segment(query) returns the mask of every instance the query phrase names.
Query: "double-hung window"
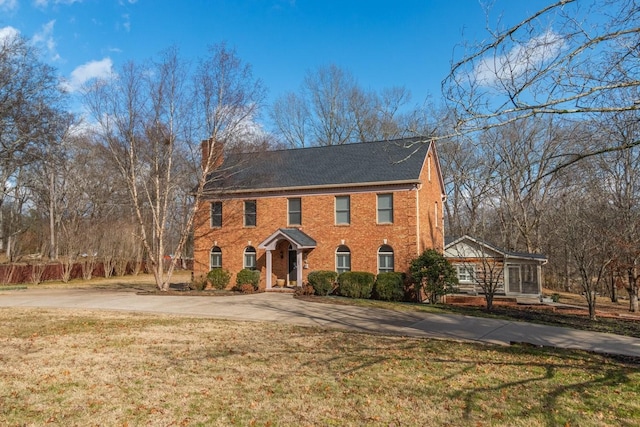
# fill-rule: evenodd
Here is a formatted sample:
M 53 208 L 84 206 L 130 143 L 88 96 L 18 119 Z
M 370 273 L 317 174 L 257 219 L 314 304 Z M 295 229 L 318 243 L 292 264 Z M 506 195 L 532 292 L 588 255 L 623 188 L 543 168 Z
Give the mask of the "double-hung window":
M 394 272 L 394 253 L 392 248 L 388 245 L 384 245 L 379 248 L 378 253 L 378 273 L 389 272 Z
M 456 267 L 458 279 L 459 283 L 475 283 L 475 267 L 472 265 L 457 265 Z
M 336 224 L 343 225 L 350 224 L 350 196 L 336 196 L 335 201 L 335 218 Z
M 289 198 L 288 201 L 288 225 L 302 225 L 302 219 L 301 198 Z
M 244 226 L 249 227 L 253 227 L 257 225 L 257 211 L 256 200 L 248 200 L 244 202 Z
M 211 249 L 210 256 L 210 269 L 218 268 L 222 268 L 222 253 L 221 249 L 217 246 L 215 246 Z
M 388 224 L 393 223 L 393 194 L 389 193 L 390 194 L 378 194 L 377 199 L 377 204 L 378 224 Z
M 213 228 L 217 228 L 222 227 L 222 202 L 218 201 L 211 203 L 211 215 L 210 226 Z
M 249 246 L 245 248 L 244 255 L 243 267 L 246 269 L 256 270 L 256 251 L 254 247 L 250 246 Z
M 342 245 L 337 248 L 336 253 L 336 270 L 338 274 L 352 270 L 351 269 L 351 255 L 350 250 L 346 245 Z

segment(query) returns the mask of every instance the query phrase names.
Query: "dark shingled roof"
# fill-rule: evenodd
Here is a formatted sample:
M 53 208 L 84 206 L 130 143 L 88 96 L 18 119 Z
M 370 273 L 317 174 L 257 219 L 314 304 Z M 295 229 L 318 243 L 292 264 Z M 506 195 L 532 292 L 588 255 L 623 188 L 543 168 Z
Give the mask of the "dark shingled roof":
M 486 247 L 496 252 L 503 254 L 503 256 L 515 258 L 525 258 L 534 259 L 542 261 L 547 261 L 547 257 L 545 255 L 533 253 L 521 252 L 510 251 L 499 247 L 481 239 L 465 235 L 461 237 L 445 237 L 445 251 L 447 247 L 467 239 L 478 244 Z
M 253 153 L 227 154 L 221 168 L 210 176 L 210 181 L 206 189 L 212 191 L 266 191 L 276 189 L 362 185 L 378 183 L 394 183 L 418 181 L 429 146 L 428 139 L 415 137 L 405 139 L 272 151 Z
M 298 229 L 292 228 L 282 228 L 278 230 L 283 234 L 287 236 L 292 241 L 303 247 L 315 247 L 317 244 L 315 240 L 302 231 Z

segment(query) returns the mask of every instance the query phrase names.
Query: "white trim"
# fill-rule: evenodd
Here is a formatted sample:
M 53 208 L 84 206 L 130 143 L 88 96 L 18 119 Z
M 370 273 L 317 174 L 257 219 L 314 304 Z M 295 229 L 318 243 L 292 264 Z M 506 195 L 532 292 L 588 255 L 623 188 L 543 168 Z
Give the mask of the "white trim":
M 350 185 L 342 187 L 337 186 L 324 188 L 309 187 L 307 191 L 302 187 L 281 188 L 276 190 L 268 190 L 263 191 L 257 190 L 230 191 L 226 192 L 222 191 L 203 196 L 203 200 L 206 201 L 213 199 L 218 200 L 234 200 L 238 199 L 242 200 L 272 198 L 293 197 L 301 197 L 321 195 L 346 195 L 396 192 L 411 191 L 422 183 L 419 181 L 404 181 L 399 184 L 377 185 L 371 182 L 361 186 Z

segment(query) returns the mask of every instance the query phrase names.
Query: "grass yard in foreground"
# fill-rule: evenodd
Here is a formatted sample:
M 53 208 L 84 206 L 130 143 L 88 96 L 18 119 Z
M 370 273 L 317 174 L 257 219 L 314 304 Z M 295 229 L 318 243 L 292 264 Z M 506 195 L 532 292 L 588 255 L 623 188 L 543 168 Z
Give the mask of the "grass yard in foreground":
M 405 426 L 409 425 L 610 426 L 635 426 L 640 418 L 640 372 L 637 365 L 627 365 L 588 353 L 521 347 L 499 347 L 308 328 L 271 323 L 256 323 L 105 312 L 80 312 L 10 308 L 0 309 L 0 425 L 258 425 L 341 425 Z

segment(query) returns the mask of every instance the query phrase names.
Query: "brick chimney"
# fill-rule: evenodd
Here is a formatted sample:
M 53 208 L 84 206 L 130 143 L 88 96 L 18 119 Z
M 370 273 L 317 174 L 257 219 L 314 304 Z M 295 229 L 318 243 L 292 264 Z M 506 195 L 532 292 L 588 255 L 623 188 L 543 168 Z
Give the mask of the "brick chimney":
M 201 145 L 202 158 L 201 163 L 203 170 L 204 170 L 208 163 L 209 167 L 208 171 L 210 172 L 221 166 L 223 162 L 224 158 L 223 153 L 224 144 L 222 142 L 216 141 L 212 138 L 208 138 L 210 139 L 202 140 Z

